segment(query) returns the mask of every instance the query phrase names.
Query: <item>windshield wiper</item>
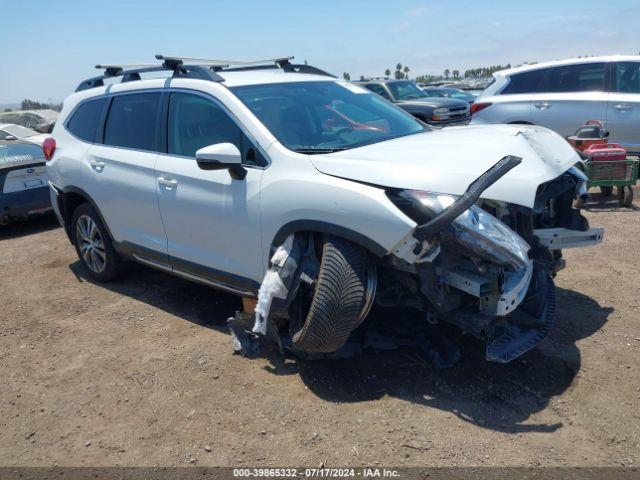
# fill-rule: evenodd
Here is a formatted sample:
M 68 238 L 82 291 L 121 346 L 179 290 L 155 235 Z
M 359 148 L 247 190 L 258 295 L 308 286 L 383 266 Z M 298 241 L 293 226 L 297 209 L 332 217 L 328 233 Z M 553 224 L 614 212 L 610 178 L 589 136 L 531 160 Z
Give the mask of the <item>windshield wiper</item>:
M 338 147 L 334 148 L 301 148 L 293 150 L 298 153 L 305 154 L 321 154 L 332 153 L 340 151 L 343 151 L 347 149 L 346 147 Z

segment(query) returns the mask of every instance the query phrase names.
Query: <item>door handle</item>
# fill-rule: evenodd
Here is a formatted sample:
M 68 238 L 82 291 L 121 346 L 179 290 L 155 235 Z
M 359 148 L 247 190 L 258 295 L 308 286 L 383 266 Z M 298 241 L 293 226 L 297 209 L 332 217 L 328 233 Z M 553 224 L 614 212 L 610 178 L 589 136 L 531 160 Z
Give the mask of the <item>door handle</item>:
M 177 180 L 164 177 L 158 177 L 157 182 L 161 185 L 165 187 L 165 189 L 170 190 L 174 189 L 178 184 Z
M 628 111 L 632 109 L 631 105 L 625 103 L 622 103 L 615 105 L 614 108 L 619 111 Z
M 538 103 L 534 104 L 535 108 L 539 109 L 540 110 L 546 110 L 552 107 L 552 106 L 550 103 L 546 102 L 540 102 L 542 103 Z
M 97 171 L 101 171 L 104 169 L 105 165 L 105 163 L 101 161 L 93 159 L 91 161 L 90 159 L 90 164 L 93 169 Z

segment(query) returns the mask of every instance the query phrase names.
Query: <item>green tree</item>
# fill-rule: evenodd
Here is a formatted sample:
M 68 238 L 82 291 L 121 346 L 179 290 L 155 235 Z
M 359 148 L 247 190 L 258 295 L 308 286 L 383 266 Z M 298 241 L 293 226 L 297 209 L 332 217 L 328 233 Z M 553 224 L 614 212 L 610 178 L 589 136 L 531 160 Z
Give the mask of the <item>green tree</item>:
M 395 79 L 402 79 L 404 75 L 402 71 L 402 67 L 403 68 L 401 63 L 396 64 Z
M 450 74 L 450 70 L 449 69 L 445 69 L 444 74 L 445 79 L 449 79 Z
M 386 69 L 385 72 L 385 77 L 388 79 L 390 77 L 391 73 L 390 69 Z
M 410 68 L 408 66 L 404 66 L 403 73 L 404 71 L 404 76 L 407 80 L 409 77 L 408 73 L 409 75 Z
M 347 81 L 350 81 L 350 74 L 348 72 L 344 72 L 343 75 L 343 79 Z

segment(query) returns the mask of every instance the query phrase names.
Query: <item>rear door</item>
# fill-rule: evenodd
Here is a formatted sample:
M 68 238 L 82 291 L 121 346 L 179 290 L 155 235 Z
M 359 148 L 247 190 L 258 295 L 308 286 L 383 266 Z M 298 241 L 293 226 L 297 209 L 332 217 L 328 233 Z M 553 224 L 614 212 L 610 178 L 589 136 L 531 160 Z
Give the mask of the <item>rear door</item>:
M 159 156 L 156 169 L 158 198 L 168 241 L 168 250 L 172 266 L 177 272 L 216 284 L 250 292 L 256 288 L 263 272 L 260 227 L 260 185 L 266 158 L 223 105 L 211 97 L 194 93 L 174 91 L 170 96 L 167 127 L 167 153 Z M 201 170 L 195 159 L 196 151 L 206 146 L 227 142 L 236 145 L 242 154 L 246 178 L 233 178 L 228 170 Z
M 608 104 L 607 117 L 607 126 L 610 132 L 609 142 L 622 144 L 628 150 L 635 153 L 640 152 L 640 62 L 613 62 L 612 67 L 612 86 Z
M 159 210 L 156 192 L 155 163 L 158 157 L 157 146 L 162 92 L 136 92 L 116 95 L 111 100 L 103 132 L 99 132 L 96 144 L 92 145 L 85 156 L 84 160 L 92 178 L 92 186 L 90 194 L 96 202 L 115 240 L 145 260 L 151 260 L 164 265 L 168 263 L 166 252 L 167 244 Z
M 493 103 L 490 107 L 482 110 L 477 114 L 479 119 L 483 119 L 488 123 L 531 123 L 531 103 L 533 96 L 546 72 L 546 69 L 538 69 L 510 75 L 508 83 L 497 95 L 486 101 Z
M 606 62 L 596 62 L 559 66 L 549 69 L 531 100 L 531 122 L 549 128 L 564 136 L 572 135 L 586 120 L 599 120 L 605 122 L 606 116 L 608 94 L 605 90 Z

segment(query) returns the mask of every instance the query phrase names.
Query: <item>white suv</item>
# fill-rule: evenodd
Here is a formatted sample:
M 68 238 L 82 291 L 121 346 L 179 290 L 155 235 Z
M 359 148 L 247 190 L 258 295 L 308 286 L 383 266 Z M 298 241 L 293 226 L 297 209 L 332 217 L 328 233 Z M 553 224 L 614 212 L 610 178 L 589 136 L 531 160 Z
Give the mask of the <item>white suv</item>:
M 306 65 L 293 65 L 286 59 L 255 66 L 187 65 L 179 58 L 165 58 L 162 67 L 128 71 L 109 66 L 105 75 L 85 81 L 66 101 L 53 135 L 57 146 L 48 165 L 53 205 L 89 276 L 101 281 L 113 280 L 128 259 L 244 296 L 256 297 L 270 269 L 283 267 L 283 257 L 274 254 L 293 239 L 299 254 L 287 281 L 289 294 L 276 327 L 297 349 L 309 352 L 337 351 L 366 316 L 374 298 L 386 305 L 412 305 L 431 321 L 449 321 L 487 341 L 487 359 L 505 363 L 529 349 L 547 334 L 553 322 L 554 292 L 552 277 L 563 265 L 562 248 L 600 243 L 603 231 L 591 228 L 571 203 L 585 180 L 573 167 L 579 158 L 562 138 L 545 128 L 521 126 L 456 127 L 443 130 L 432 129 L 377 95 Z M 140 73 L 169 72 L 169 77 L 140 80 Z M 110 77 L 122 78 L 122 82 L 103 85 Z
M 640 56 L 611 56 L 582 58 L 523 66 L 495 73 L 493 83 L 481 94 L 472 108 L 472 124 L 503 123 L 534 124 L 547 127 L 566 137 L 572 134 L 588 119 L 604 121 L 610 133 L 609 141 L 622 144 L 629 152 L 640 153 Z

